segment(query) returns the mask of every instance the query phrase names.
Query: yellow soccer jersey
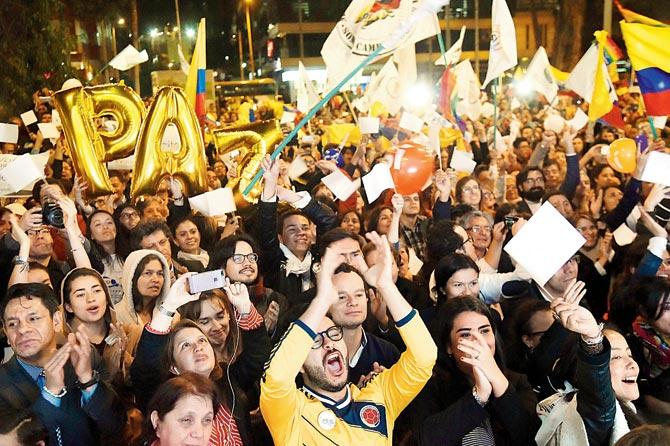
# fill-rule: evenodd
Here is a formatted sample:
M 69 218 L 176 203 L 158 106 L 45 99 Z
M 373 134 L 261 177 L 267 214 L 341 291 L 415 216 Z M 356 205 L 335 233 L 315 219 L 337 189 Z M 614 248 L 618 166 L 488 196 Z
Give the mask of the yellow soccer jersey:
M 261 381 L 260 409 L 276 445 L 391 445 L 394 422 L 400 413 L 420 391 L 430 377 L 437 354 L 437 348 L 418 313 L 414 310 L 396 324 L 407 348 L 394 366 L 378 374 L 361 389 L 350 383 L 346 395 L 341 401 L 335 401 L 308 388 L 299 389 L 295 388 L 295 380 L 308 354 L 316 335 L 311 329 L 299 320 L 291 325 L 282 339 L 273 350 Z

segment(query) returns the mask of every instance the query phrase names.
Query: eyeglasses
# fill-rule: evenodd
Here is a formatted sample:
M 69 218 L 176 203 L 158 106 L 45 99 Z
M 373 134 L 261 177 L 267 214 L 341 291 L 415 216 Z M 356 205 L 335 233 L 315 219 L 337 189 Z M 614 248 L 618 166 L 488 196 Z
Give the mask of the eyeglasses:
M 120 218 L 123 219 L 128 219 L 132 218 L 137 217 L 139 216 L 138 212 L 134 211 L 131 212 L 123 213 L 120 214 Z
M 538 177 L 536 178 L 527 178 L 524 182 L 524 184 L 532 184 L 537 185 L 546 183 L 543 177 Z
M 29 237 L 34 238 L 38 236 L 45 236 L 50 234 L 50 230 L 47 228 L 42 228 L 38 230 L 30 230 L 26 231 L 26 233 Z
M 490 233 L 492 231 L 492 227 L 490 226 L 483 226 L 475 225 L 470 228 L 466 230 L 471 231 L 476 234 L 482 232 Z
M 579 255 L 575 255 L 569 259 L 565 264 L 565 266 L 566 266 L 571 263 L 574 263 L 578 265 L 580 263 L 581 259 Z
M 239 264 L 244 263 L 245 259 L 250 261 L 251 263 L 255 263 L 257 262 L 259 257 L 258 254 L 254 253 L 249 253 L 251 254 L 233 254 L 232 259 L 234 263 Z
M 327 337 L 333 341 L 340 341 L 343 337 L 343 331 L 341 327 L 337 326 L 332 326 L 326 330 L 322 332 L 317 333 L 313 344 L 311 348 L 313 349 L 317 349 L 321 347 L 325 341 L 325 337 Z
M 472 238 L 470 237 L 469 237 L 461 244 L 460 249 L 461 250 L 465 250 L 465 245 L 469 244 L 467 243 L 472 243 L 474 242 Z
M 466 193 L 471 193 L 480 191 L 480 187 L 478 186 L 473 186 L 471 187 L 465 187 L 461 190 Z

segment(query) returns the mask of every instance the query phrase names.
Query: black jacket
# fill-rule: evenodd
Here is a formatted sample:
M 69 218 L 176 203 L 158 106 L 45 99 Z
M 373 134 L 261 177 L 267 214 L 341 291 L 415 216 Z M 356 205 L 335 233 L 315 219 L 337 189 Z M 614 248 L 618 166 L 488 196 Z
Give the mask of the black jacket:
M 65 365 L 65 383 L 68 391 L 61 401 L 61 407 L 56 407 L 42 397 L 37 384 L 14 356 L 0 367 L 0 411 L 30 409 L 49 430 L 50 446 L 72 446 L 113 445 L 122 444 L 123 432 L 125 425 L 126 413 L 118 397 L 106 382 L 100 381 L 91 398 L 85 405 L 81 406 L 81 392 L 75 385 L 77 380 L 74 370 L 69 362 Z M 99 355 L 95 355 L 94 367 L 103 376 Z

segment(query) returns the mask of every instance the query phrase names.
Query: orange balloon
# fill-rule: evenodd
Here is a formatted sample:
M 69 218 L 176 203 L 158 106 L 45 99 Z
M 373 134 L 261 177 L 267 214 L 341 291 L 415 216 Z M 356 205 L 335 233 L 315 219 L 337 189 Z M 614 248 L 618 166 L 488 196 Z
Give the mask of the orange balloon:
M 615 170 L 621 173 L 628 174 L 633 172 L 636 168 L 637 154 L 637 146 L 635 140 L 628 138 L 622 138 L 614 141 L 610 146 L 610 150 L 607 159 L 610 166 Z
M 391 173 L 395 186 L 396 192 L 402 195 L 409 195 L 421 191 L 423 187 L 432 176 L 434 169 L 434 158 L 427 151 L 422 148 L 409 148 L 402 153 L 399 169 L 396 169 L 393 165 L 391 168 Z M 395 156 L 399 156 L 398 150 Z

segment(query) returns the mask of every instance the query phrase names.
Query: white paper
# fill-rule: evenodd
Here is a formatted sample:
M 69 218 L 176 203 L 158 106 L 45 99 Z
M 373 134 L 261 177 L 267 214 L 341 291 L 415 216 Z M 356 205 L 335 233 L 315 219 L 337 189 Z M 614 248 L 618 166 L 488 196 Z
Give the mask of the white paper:
M 18 139 L 19 128 L 17 125 L 13 124 L 4 123 L 0 123 L 0 142 L 5 143 L 17 143 Z
M 339 200 L 344 201 L 348 199 L 360 186 L 360 181 L 351 181 L 341 170 L 337 169 L 321 180 Z
M 410 273 L 413 275 L 417 275 L 420 271 L 423 265 L 423 263 L 417 256 L 412 248 L 409 248 L 408 252 L 409 254 L 408 268 Z
M 288 174 L 290 178 L 295 180 L 301 176 L 309 170 L 304 160 L 301 156 L 297 156 L 291 163 L 288 168 Z
M 565 124 L 565 120 L 559 115 L 555 114 L 551 114 L 544 120 L 543 127 L 547 130 L 551 130 L 558 134 L 560 134 Z
M 667 116 L 653 116 L 652 119 L 654 123 L 654 127 L 656 128 L 658 134 L 660 134 L 660 131 L 665 127 L 667 120 Z
M 361 134 L 375 134 L 379 133 L 380 121 L 378 117 L 359 117 L 358 119 L 359 123 L 359 127 Z
M 128 45 L 111 60 L 107 63 L 112 67 L 121 71 L 125 71 L 139 64 L 146 62 L 149 59 L 146 50 L 140 52 L 131 45 Z
M 169 123 L 165 128 L 164 133 L 161 140 L 161 149 L 163 152 L 174 153 L 178 153 L 181 148 L 181 141 L 178 128 L 175 124 Z
M 399 125 L 399 127 L 413 132 L 417 132 L 417 133 L 421 131 L 423 126 L 423 120 L 420 118 L 408 112 L 403 112 Z
M 114 170 L 134 170 L 135 156 L 134 154 L 128 157 L 111 161 L 107 163 L 107 168 L 109 171 Z
M 17 192 L 23 189 L 37 180 L 44 177 L 44 166 L 40 167 L 34 160 L 32 155 L 27 154 L 15 157 L 10 163 L 0 170 L 0 176 L 8 185 L 11 193 Z
M 36 123 L 38 120 L 33 110 L 29 110 L 29 111 L 22 113 L 20 116 L 25 126 L 27 126 L 31 124 Z
M 465 172 L 469 174 L 473 172 L 477 164 L 475 161 L 464 152 L 459 150 L 454 150 L 450 163 L 450 167 L 459 172 Z
M 47 152 L 35 155 L 27 155 L 32 157 L 33 162 L 42 173 L 49 158 L 49 153 Z M 9 167 L 19 156 L 18 155 L 0 154 L 0 172 Z M 5 196 L 14 194 L 16 191 L 13 186 L 6 182 L 0 173 L 0 196 Z M 22 192 L 27 192 L 31 191 L 35 181 L 35 180 L 20 188 Z
M 637 236 L 637 233 L 633 231 L 624 223 L 623 223 L 613 232 L 613 236 L 616 242 L 620 246 L 625 246 L 630 244 L 634 241 Z
M 56 125 L 56 126 L 60 128 L 62 125 L 61 119 L 57 109 L 52 109 L 52 123 Z
M 577 130 L 581 130 L 589 121 L 588 115 L 578 108 L 573 118 L 567 121 L 567 123 L 572 129 Z
M 370 203 L 374 202 L 386 189 L 394 189 L 395 187 L 391 174 L 389 166 L 387 163 L 377 163 L 369 173 L 362 177 L 362 181 L 365 192 Z
M 42 135 L 45 139 L 60 138 L 60 131 L 56 125 L 52 123 L 37 123 L 38 127 Z
M 280 123 L 281 124 L 293 123 L 295 119 L 296 115 L 296 113 L 287 111 L 283 111 L 282 117 Z
M 404 156 L 405 150 L 399 147 L 396 151 L 393 163 L 393 169 L 398 170 L 401 168 L 402 160 Z
M 237 211 L 233 195 L 232 189 L 228 188 L 220 188 L 213 191 L 211 191 L 189 198 L 189 202 L 192 208 L 206 216 L 211 217 L 216 217 Z
M 528 271 L 531 276 L 542 287 L 578 250 L 586 242 L 584 238 L 549 202 L 545 202 L 541 207 L 513 238 L 509 242 L 504 249 L 515 261 Z
M 649 156 L 644 171 L 643 170 L 641 181 L 645 182 L 649 182 L 666 186 L 670 186 L 670 155 L 656 151 L 654 151 Z

